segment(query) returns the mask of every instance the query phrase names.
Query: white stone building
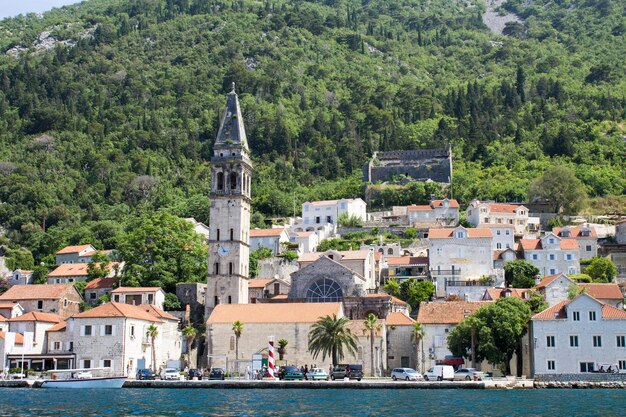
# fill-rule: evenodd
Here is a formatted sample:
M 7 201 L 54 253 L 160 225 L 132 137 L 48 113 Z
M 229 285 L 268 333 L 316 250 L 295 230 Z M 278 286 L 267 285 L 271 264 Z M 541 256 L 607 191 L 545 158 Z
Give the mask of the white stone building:
M 567 239 L 573 239 L 579 244 L 579 259 L 584 260 L 591 259 L 597 256 L 598 244 L 597 242 L 598 238 L 597 233 L 594 227 L 584 227 L 586 226 L 578 227 L 567 226 L 561 228 L 555 227 L 552 231 L 556 236 Z
M 85 287 L 84 294 L 85 301 L 91 305 L 94 305 L 98 303 L 99 298 L 107 294 L 110 294 L 118 280 L 117 278 L 97 278 L 87 283 Z
M 33 270 L 24 270 L 18 269 L 12 272 L 10 283 L 12 285 L 29 285 L 34 283 L 33 278 Z
M 577 241 L 573 239 L 568 239 L 557 236 L 552 233 L 548 233 L 539 239 L 520 239 L 519 249 L 524 259 L 532 264 L 539 269 L 541 275 L 554 275 L 559 273 L 572 274 L 576 274 L 580 272 L 579 254 L 579 246 Z
M 76 366 L 82 368 L 111 367 L 114 374 L 134 376 L 137 369 L 148 368 L 159 370 L 170 360 L 179 360 L 181 356 L 181 335 L 178 329 L 178 319 L 162 311 L 157 311 L 151 306 L 140 306 L 111 302 L 99 306 L 69 318 L 64 328 L 48 333 L 48 355 L 71 352 L 75 355 Z M 146 333 L 151 324 L 155 326 L 158 332 L 153 346 L 151 338 Z M 152 349 L 156 349 L 156 364 L 152 364 Z
M 411 205 L 406 207 L 408 224 L 414 227 L 435 227 L 454 226 L 458 225 L 459 219 L 459 203 L 454 199 L 444 199 L 442 200 L 432 200 L 429 205 Z
M 134 305 L 143 305 L 141 304 L 153 305 L 162 310 L 165 299 L 165 292 L 159 287 L 119 287 L 111 291 L 111 301 Z
M 0 303 L 19 303 L 25 313 L 33 311 L 40 312 L 57 314 L 64 318 L 68 317 L 79 312 L 79 307 L 83 299 L 72 284 L 45 284 L 41 285 L 20 285 L 12 287 L 0 296 Z
M 77 282 L 82 282 L 88 280 L 88 263 L 77 263 L 69 262 L 60 265 L 48 274 L 48 284 L 63 284 Z M 106 267 L 109 271 L 107 277 L 112 278 L 118 276 L 124 268 L 124 262 L 109 262 Z
M 284 244 L 290 242 L 289 236 L 285 229 L 286 228 L 271 228 L 267 229 L 254 229 L 250 230 L 250 252 L 263 248 L 270 249 L 275 256 L 283 252 Z
M 189 222 L 192 226 L 195 232 L 203 236 L 203 240 L 206 242 L 209 242 L 210 228 L 203 223 L 198 221 L 194 218 L 185 218 L 185 221 Z
M 514 227 L 510 225 L 486 224 L 480 227 L 489 228 L 492 232 L 493 239 L 492 242 L 492 251 L 503 251 L 507 249 L 515 249 L 515 236 Z
M 532 358 L 532 374 L 574 374 L 598 371 L 602 367 L 606 371 L 610 365 L 613 370 L 617 365 L 622 373 L 626 368 L 626 311 L 604 304 L 584 292 L 572 300 L 565 300 L 533 316 L 531 320 L 531 336 L 533 341 Z
M 97 250 L 93 245 L 88 244 L 86 245 L 67 246 L 56 253 L 56 261 L 57 265 L 79 263 L 89 263 L 94 255 L 98 252 L 105 255 L 109 256 L 112 254 L 113 250 Z
M 345 213 L 351 217 L 356 217 L 365 222 L 367 217 L 366 210 L 366 203 L 360 198 L 354 199 L 328 200 L 324 201 L 306 202 L 302 204 L 302 217 L 304 226 L 315 226 L 327 223 L 336 225 L 340 216 Z
M 626 244 L 626 220 L 624 220 L 617 223 L 616 222 L 615 229 L 615 237 L 617 244 L 623 245 Z
M 529 216 L 529 211 L 525 206 L 521 205 L 487 202 L 481 202 L 478 200 L 473 200 L 468 207 L 466 211 L 467 215 L 467 221 L 472 225 L 476 227 L 481 227 L 487 224 L 506 225 L 513 226 L 516 235 L 523 235 L 527 228 Z
M 317 233 L 313 231 L 296 231 L 291 234 L 290 238 L 290 242 L 298 245 L 298 249 L 297 253 L 300 255 L 305 253 L 316 252 L 319 241 L 319 237 Z
M 0 317 L 7 319 L 13 318 L 24 314 L 24 310 L 19 303 L 5 302 L 0 302 Z
M 423 373 L 422 360 L 421 356 L 418 357 L 417 351 L 421 342 L 416 346 L 416 341 L 412 339 L 411 335 L 416 321 L 411 318 L 406 314 L 401 312 L 393 312 L 388 314 L 385 319 L 385 323 L 387 331 L 387 343 L 388 347 L 387 356 L 387 366 L 388 370 L 399 367 L 407 367 L 415 369 Z

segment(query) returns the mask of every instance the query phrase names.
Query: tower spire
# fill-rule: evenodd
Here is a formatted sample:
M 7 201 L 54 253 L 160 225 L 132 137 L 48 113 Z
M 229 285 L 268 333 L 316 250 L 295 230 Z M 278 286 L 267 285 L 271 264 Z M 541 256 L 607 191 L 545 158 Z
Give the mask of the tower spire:
M 235 82 L 232 82 L 232 90 L 227 96 L 227 102 L 224 110 L 215 144 L 216 147 L 223 146 L 242 146 L 247 152 L 248 148 L 247 139 L 240 107 L 237 95 L 235 91 Z

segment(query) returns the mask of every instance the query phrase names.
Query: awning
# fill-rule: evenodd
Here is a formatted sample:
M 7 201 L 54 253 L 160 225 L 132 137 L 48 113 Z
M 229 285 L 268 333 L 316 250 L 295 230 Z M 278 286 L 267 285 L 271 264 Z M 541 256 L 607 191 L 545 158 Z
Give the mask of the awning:
M 463 357 L 447 356 L 443 359 L 443 364 L 448 365 L 464 365 L 465 361 Z

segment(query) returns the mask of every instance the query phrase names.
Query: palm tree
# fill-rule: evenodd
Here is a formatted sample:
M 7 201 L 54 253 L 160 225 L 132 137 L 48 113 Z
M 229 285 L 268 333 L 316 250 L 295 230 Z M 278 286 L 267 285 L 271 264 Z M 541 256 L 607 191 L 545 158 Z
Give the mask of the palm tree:
M 191 325 L 187 325 L 182 329 L 182 333 L 185 338 L 187 347 L 187 359 L 188 365 L 190 362 L 191 346 L 197 334 L 197 333 L 196 329 L 192 326 Z
M 327 356 L 332 358 L 332 363 L 334 367 L 344 356 L 344 345 L 349 353 L 356 354 L 357 346 L 357 339 L 355 335 L 351 333 L 347 326 L 349 319 L 345 317 L 338 318 L 334 313 L 332 317 L 328 315 L 319 319 L 312 327 L 308 335 L 308 349 L 313 353 L 313 358 L 317 358 L 321 352 L 323 361 Z
M 235 345 L 236 357 L 235 359 L 237 360 L 239 356 L 238 354 L 238 350 L 239 338 L 240 338 L 243 331 L 243 328 L 244 324 L 240 321 L 238 320 L 234 322 L 232 326 L 232 330 L 235 336 Z
M 369 331 L 370 344 L 371 350 L 371 376 L 373 377 L 375 376 L 374 355 L 374 338 L 377 333 L 382 329 L 382 324 L 379 322 L 377 317 L 373 313 L 369 313 L 364 321 L 364 325 L 365 329 Z
M 285 339 L 283 338 L 278 340 L 278 346 L 277 351 L 279 354 L 279 360 L 281 360 L 282 362 L 285 352 L 286 354 L 286 346 L 288 345 L 288 341 Z
M 423 344 L 423 340 L 425 333 L 423 327 L 420 323 L 414 323 L 411 333 L 411 340 L 415 342 L 416 348 L 416 364 L 420 364 L 419 354 L 420 350 L 419 346 L 421 341 L 422 346 L 421 347 L 422 354 L 421 367 L 421 372 L 424 373 L 424 357 Z
M 155 342 L 156 338 L 157 337 L 159 332 L 157 327 L 153 324 L 152 324 L 147 328 L 146 335 L 146 336 L 150 338 L 151 339 L 152 353 L 152 360 L 153 370 L 155 374 L 157 373 L 156 358 L 156 346 Z

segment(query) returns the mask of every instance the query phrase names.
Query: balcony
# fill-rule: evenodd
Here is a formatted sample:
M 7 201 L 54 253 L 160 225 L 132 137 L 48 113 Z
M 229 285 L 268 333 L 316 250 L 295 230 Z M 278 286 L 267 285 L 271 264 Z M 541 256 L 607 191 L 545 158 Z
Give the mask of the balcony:
M 495 279 L 488 280 L 469 280 L 465 281 L 455 280 L 445 280 L 446 287 L 493 287 L 495 284 Z
M 430 271 L 431 276 L 435 277 L 442 276 L 457 276 L 461 275 L 461 270 L 460 268 L 458 269 L 452 269 L 448 270 L 440 269 L 434 269 Z

